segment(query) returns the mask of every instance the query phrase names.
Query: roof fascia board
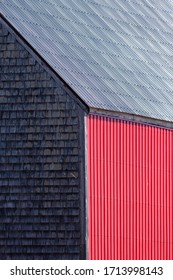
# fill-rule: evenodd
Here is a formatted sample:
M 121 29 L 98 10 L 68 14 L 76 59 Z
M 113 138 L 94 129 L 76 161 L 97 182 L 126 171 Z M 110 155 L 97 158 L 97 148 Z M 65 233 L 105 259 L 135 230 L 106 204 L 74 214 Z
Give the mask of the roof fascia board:
M 148 125 L 154 125 L 152 126 L 162 127 L 170 129 L 173 129 L 173 122 L 169 122 L 167 121 L 150 118 L 148 118 L 143 116 L 130 114 L 121 112 L 117 112 L 104 110 L 102 109 L 90 108 L 90 114 L 95 114 L 104 116 L 111 117 L 122 120 L 136 122 Z

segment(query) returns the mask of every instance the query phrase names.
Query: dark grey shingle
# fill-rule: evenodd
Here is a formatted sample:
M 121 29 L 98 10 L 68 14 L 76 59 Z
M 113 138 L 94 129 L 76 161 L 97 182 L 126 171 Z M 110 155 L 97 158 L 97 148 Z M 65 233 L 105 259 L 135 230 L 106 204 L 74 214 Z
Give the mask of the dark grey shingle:
M 81 222 L 80 193 L 81 187 L 80 183 L 79 150 L 80 143 L 79 118 L 79 108 L 74 100 L 66 93 L 65 88 L 57 77 L 56 82 L 38 63 L 14 37 L 7 30 L 4 25 L 0 25 L 0 37 L 5 47 L 1 50 L 2 56 L 0 60 L 0 79 L 1 83 L 0 98 L 0 259 L 79 259 L 81 255 Z M 22 60 L 26 60 L 26 65 L 23 69 Z M 10 49 L 6 55 L 7 46 L 11 46 Z M 14 55 L 17 63 L 13 63 Z M 4 58 L 7 54 L 8 58 Z

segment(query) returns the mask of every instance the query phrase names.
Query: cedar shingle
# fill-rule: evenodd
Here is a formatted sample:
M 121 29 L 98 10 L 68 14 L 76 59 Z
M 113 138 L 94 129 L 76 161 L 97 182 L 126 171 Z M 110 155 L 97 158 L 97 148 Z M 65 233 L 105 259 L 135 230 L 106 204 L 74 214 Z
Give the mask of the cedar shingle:
M 79 129 L 78 108 L 75 102 L 66 92 L 62 82 L 55 81 L 38 63 L 23 46 L 18 43 L 14 36 L 10 34 L 4 26 L 0 25 L 0 51 L 1 79 L 0 102 L 0 141 L 1 145 L 0 154 L 0 259 L 80 259 L 80 207 L 79 172 Z

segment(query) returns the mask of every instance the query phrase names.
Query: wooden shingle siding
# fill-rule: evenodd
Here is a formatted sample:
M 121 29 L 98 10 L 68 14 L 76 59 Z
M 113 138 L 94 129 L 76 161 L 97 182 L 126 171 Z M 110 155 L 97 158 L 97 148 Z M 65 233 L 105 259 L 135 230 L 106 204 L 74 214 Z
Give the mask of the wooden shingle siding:
M 79 140 L 79 114 L 80 108 L 76 103 L 66 92 L 62 82 L 55 81 L 25 48 L 11 35 L 3 24 L 0 24 L 0 259 L 80 259 L 81 225 L 80 217 Z

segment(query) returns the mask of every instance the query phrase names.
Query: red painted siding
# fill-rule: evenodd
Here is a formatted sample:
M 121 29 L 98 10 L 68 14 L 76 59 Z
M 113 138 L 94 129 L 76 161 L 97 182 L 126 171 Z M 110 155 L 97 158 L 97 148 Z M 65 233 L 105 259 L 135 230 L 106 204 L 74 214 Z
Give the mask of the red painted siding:
M 173 131 L 168 129 L 137 123 L 119 120 L 110 117 L 94 116 L 89 116 L 87 120 L 88 142 L 88 212 L 89 259 L 173 259 Z

